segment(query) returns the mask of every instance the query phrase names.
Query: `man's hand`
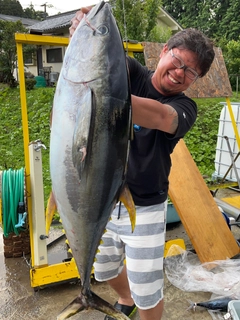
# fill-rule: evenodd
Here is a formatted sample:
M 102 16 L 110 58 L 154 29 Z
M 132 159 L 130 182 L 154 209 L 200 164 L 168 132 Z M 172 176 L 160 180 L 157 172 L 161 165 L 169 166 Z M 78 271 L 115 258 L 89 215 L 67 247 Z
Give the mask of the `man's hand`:
M 77 27 L 80 22 L 84 16 L 84 14 L 86 14 L 90 11 L 92 7 L 88 6 L 89 7 L 82 7 L 81 10 L 77 11 L 75 16 L 71 19 L 71 25 L 69 29 L 69 34 L 70 40 Z

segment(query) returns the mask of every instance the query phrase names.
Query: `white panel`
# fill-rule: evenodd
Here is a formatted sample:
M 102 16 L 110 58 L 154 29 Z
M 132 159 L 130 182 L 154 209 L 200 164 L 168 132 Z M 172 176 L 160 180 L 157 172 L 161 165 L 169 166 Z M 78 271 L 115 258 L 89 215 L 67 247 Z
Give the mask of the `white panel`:
M 230 148 L 233 154 L 234 159 L 239 151 L 239 150 L 234 131 L 229 112 L 226 103 L 222 103 L 224 106 L 221 112 L 219 122 L 219 127 L 218 131 L 216 151 L 215 160 L 215 172 L 213 176 L 221 178 L 225 175 L 232 163 L 232 159 L 227 142 L 227 140 L 223 137 L 227 136 L 229 142 Z M 240 131 L 240 102 L 238 103 L 231 103 L 232 109 L 239 133 Z M 233 181 L 237 181 L 238 180 L 233 167 L 232 168 L 226 177 L 226 180 Z M 237 173 L 240 177 L 240 155 L 235 163 L 237 169 Z

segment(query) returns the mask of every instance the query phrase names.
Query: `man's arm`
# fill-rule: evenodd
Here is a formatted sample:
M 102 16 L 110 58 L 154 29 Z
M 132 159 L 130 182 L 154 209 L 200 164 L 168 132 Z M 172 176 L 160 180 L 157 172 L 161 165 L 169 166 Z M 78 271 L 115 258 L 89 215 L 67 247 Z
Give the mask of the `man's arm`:
M 152 99 L 144 98 L 133 95 L 131 96 L 132 104 L 132 110 L 133 122 L 137 124 L 146 128 L 160 130 L 172 134 L 176 132 L 178 125 L 178 114 L 174 108 L 167 104 L 163 104 L 158 101 Z

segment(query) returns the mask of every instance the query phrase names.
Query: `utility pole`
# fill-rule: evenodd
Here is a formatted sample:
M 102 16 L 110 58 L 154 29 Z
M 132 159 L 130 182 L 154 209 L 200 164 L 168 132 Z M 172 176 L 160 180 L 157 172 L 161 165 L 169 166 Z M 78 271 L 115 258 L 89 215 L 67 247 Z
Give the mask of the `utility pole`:
M 47 5 L 47 2 L 41 5 L 42 6 L 44 7 L 44 19 L 46 19 L 47 13 L 46 9 Z

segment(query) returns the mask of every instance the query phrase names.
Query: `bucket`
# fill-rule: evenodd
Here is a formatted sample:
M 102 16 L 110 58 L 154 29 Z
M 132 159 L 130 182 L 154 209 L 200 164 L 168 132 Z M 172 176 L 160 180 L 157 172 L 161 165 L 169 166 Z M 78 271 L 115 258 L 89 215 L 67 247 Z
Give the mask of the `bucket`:
M 172 223 L 179 222 L 180 220 L 180 218 L 173 204 L 172 203 L 168 203 L 167 210 L 167 225 L 168 223 Z
M 37 88 L 42 87 L 46 87 L 46 79 L 42 76 L 37 76 L 35 77 L 36 83 L 37 84 L 33 87 Z

